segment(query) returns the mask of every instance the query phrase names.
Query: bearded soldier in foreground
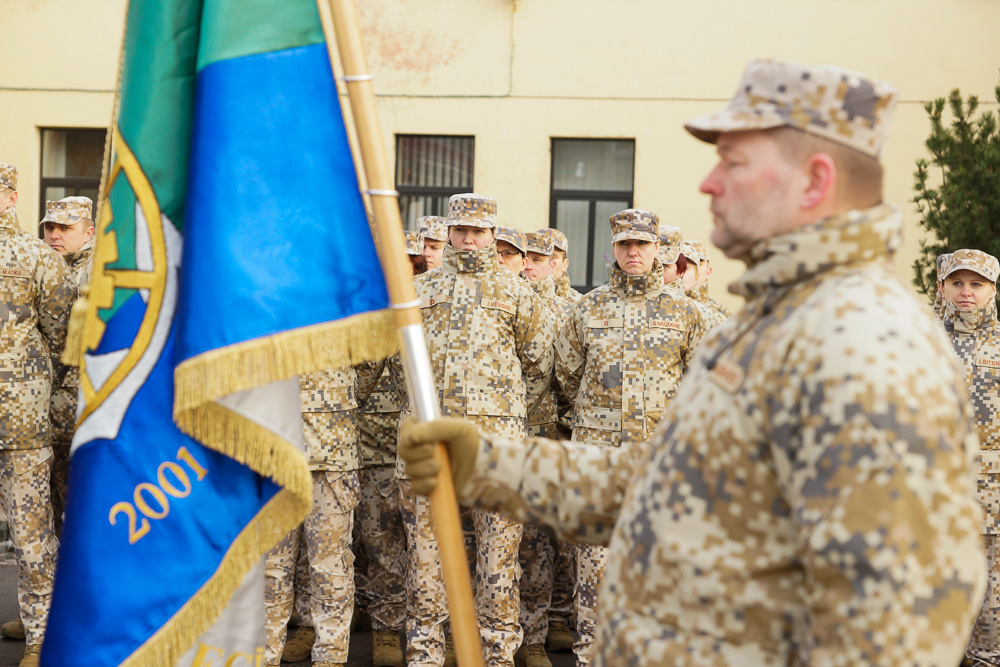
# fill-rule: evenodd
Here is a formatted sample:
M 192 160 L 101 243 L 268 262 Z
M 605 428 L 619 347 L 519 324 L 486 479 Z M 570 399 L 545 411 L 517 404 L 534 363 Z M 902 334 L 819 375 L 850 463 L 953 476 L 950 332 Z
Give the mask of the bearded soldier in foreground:
M 610 545 L 592 662 L 605 665 L 954 665 L 960 661 L 984 591 L 982 520 L 973 470 L 978 448 L 964 377 L 940 326 L 892 271 L 890 258 L 901 242 L 902 219 L 897 209 L 883 202 L 879 158 L 898 93 L 889 85 L 843 69 L 761 61 L 750 64 L 728 108 L 685 125 L 690 134 L 716 145 L 719 161 L 700 186 L 712 198 L 713 241 L 727 256 L 745 261 L 747 272 L 730 289 L 746 299 L 744 308 L 706 337 L 649 445 L 608 449 L 541 439 L 518 442 L 487 434 L 459 419 L 404 426 L 399 450 L 416 491 L 429 492 L 437 482 L 432 443 L 444 440 L 449 449 L 459 501 L 546 523 L 571 540 Z

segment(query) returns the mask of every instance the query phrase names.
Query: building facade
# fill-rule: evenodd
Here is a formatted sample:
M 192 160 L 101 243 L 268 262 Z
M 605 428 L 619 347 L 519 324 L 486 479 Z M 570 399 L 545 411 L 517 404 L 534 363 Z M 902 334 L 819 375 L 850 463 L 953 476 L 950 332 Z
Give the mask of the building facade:
M 529 229 L 553 225 L 570 235 L 571 280 L 583 288 L 605 282 L 611 253 L 607 216 L 630 205 L 656 211 L 665 223 L 681 227 L 689 238 L 707 241 L 712 226 L 707 199 L 697 187 L 716 159 L 712 148 L 696 141 L 681 128 L 685 120 L 717 108 L 730 97 L 747 60 L 763 57 L 842 65 L 894 83 L 902 92 L 885 155 L 887 199 L 903 207 L 908 234 L 896 267 L 907 279 L 921 236 L 911 192 L 915 160 L 927 156 L 923 143 L 930 129 L 923 103 L 959 87 L 963 94 L 978 94 L 985 109 L 996 110 L 993 93 L 1000 64 L 999 3 L 926 0 L 761 0 L 751 3 L 728 0 L 476 0 L 367 0 L 357 3 L 386 143 L 396 176 L 404 222 L 441 211 L 450 193 L 474 190 L 497 198 L 500 224 Z M 16 164 L 21 171 L 19 213 L 24 228 L 33 229 L 46 200 L 79 193 L 96 198 L 105 133 L 111 119 L 125 0 L 0 0 L 7 31 L 0 45 L 0 115 L 0 160 Z M 721 287 L 741 273 L 743 267 L 716 254 L 713 292 L 734 306 Z

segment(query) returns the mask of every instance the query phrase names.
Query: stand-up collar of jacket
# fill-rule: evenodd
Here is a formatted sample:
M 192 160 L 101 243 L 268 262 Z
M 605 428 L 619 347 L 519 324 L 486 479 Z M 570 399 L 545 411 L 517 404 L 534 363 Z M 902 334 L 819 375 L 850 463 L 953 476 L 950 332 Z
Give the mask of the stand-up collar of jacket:
M 902 243 L 902 216 L 896 207 L 884 203 L 866 210 L 854 210 L 807 225 L 792 232 L 761 241 L 753 246 L 745 259 L 748 268 L 745 274 L 729 286 L 729 291 L 750 300 L 767 290 L 797 283 L 821 274 L 852 266 L 879 261 L 886 262 Z
M 495 241 L 480 250 L 460 250 L 449 244 L 444 245 L 443 262 L 443 267 L 453 273 L 471 273 L 476 274 L 495 273 L 499 267 Z
M 92 237 L 85 242 L 80 248 L 75 251 L 69 252 L 64 255 L 63 256 L 68 265 L 73 269 L 74 269 L 80 264 L 88 261 L 94 245 L 94 238 Z
M 618 266 L 617 262 L 613 263 L 610 270 L 610 285 L 613 289 L 623 292 L 625 296 L 654 296 L 663 290 L 663 265 L 655 258 L 651 270 L 643 274 L 634 275 L 626 273 Z
M 10 235 L 17 234 L 20 230 L 16 214 L 15 209 L 12 207 L 0 214 L 0 234 Z
M 544 300 L 549 300 L 556 296 L 556 288 L 554 279 L 550 276 L 548 276 L 541 280 L 533 281 L 529 281 L 529 284 L 536 294 Z
M 945 307 L 944 320 L 946 328 L 950 328 L 959 333 L 972 333 L 979 329 L 992 328 L 997 320 L 997 307 L 995 299 L 991 299 L 987 305 L 981 308 L 969 310 L 959 310 L 954 303 L 948 302 Z

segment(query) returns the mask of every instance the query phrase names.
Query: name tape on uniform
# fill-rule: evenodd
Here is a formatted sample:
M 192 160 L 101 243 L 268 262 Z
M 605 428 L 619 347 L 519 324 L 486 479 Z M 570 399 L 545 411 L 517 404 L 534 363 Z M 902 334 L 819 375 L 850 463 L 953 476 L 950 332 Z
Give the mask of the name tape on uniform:
M 26 269 L 12 268 L 0 268 L 0 277 L 11 278 L 22 278 L 27 279 L 31 277 L 30 271 Z
M 624 318 L 590 318 L 588 321 L 588 328 L 595 328 L 599 329 L 606 328 L 616 328 L 624 326 Z
M 483 308 L 500 310 L 508 313 L 509 314 L 513 314 L 517 311 L 514 306 L 508 303 L 503 301 L 483 298 L 481 302 Z
M 745 376 L 743 369 L 737 364 L 725 358 L 720 358 L 716 360 L 714 365 L 710 372 L 710 376 L 714 382 L 726 391 L 730 393 L 735 393 L 743 383 Z
M 975 365 L 978 366 L 993 368 L 1000 368 L 1000 359 L 989 358 L 985 357 L 980 357 L 975 359 Z
M 664 328 L 679 331 L 683 331 L 685 330 L 683 325 L 679 323 L 668 320 L 658 319 L 651 319 L 649 323 L 650 328 Z

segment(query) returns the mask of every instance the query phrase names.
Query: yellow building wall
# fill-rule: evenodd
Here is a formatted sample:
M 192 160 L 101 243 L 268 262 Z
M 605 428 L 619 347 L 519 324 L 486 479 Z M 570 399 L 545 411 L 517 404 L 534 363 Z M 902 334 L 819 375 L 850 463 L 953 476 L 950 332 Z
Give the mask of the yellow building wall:
M 683 132 L 683 121 L 722 106 L 734 90 L 746 61 L 760 57 L 842 65 L 894 83 L 902 92 L 885 155 L 887 199 L 903 207 L 907 228 L 906 244 L 896 259 L 897 269 L 908 282 L 921 235 L 911 200 L 914 162 L 927 154 L 922 144 L 930 128 L 922 104 L 955 88 L 979 95 L 985 109 L 997 110 L 993 94 L 1000 65 L 1000 3 L 986 0 L 592 0 L 364 0 L 358 5 L 387 148 L 393 151 L 395 133 L 475 135 L 475 190 L 497 197 L 501 222 L 529 230 L 548 224 L 551 137 L 636 139 L 634 205 L 658 212 L 664 222 L 682 227 L 688 237 L 707 240 L 711 224 L 708 198 L 698 193 L 698 185 L 713 163 L 714 151 Z M 21 172 L 19 213 L 27 228 L 38 218 L 39 127 L 107 127 L 113 97 L 110 92 L 115 82 L 124 0 L 0 0 L 0 13 L 8 26 L 0 43 L 0 107 L 3 123 L 0 160 L 17 164 Z M 714 292 L 727 299 L 722 288 L 743 269 L 715 252 Z

